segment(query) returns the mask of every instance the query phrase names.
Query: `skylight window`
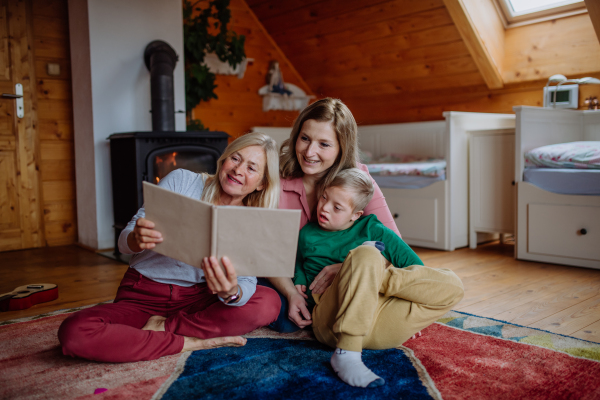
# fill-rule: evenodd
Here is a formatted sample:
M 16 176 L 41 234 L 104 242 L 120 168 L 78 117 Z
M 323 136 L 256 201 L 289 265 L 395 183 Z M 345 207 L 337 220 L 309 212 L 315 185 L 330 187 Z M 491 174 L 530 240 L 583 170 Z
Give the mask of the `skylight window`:
M 583 13 L 587 11 L 583 0 L 495 0 L 506 27 L 512 27 L 552 19 Z
M 560 0 L 508 0 L 515 14 L 525 14 L 540 11 L 546 10 L 576 3 L 581 3 L 581 0 L 566 0 L 568 1 Z

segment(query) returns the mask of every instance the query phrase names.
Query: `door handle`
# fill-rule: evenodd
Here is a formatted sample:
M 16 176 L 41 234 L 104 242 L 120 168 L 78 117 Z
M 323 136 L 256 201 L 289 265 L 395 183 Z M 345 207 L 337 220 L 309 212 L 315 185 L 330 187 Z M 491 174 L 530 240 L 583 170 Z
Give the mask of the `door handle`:
M 24 118 L 24 111 L 23 92 L 23 88 L 22 84 L 18 83 L 15 86 L 15 94 L 5 93 L 1 93 L 0 97 L 4 99 L 15 99 L 17 108 L 17 118 Z

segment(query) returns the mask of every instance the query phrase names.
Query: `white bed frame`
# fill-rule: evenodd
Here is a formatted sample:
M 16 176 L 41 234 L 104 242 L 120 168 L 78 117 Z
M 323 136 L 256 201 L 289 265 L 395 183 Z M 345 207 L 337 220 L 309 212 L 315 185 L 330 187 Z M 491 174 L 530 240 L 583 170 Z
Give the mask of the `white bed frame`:
M 600 141 L 600 111 L 584 111 L 520 106 L 514 108 L 517 118 L 515 145 L 515 180 L 517 184 L 516 242 L 516 257 L 520 259 L 600 269 L 600 196 L 566 195 L 549 192 L 523 181 L 524 161 L 524 153 L 540 146 L 577 141 Z M 587 231 L 583 235 L 581 229 Z
M 376 157 L 384 154 L 395 153 L 429 156 L 443 158 L 447 161 L 446 179 L 420 189 L 381 189 L 404 240 L 410 245 L 449 251 L 469 245 L 469 191 L 468 148 L 470 132 L 514 128 L 515 124 L 515 115 L 509 114 L 467 113 L 463 112 L 444 112 L 444 121 L 359 126 L 359 140 L 361 150 L 370 152 Z M 291 128 L 255 127 L 251 131 L 260 131 L 272 136 L 279 144 L 289 136 Z M 478 242 L 488 239 L 488 234 L 478 234 Z

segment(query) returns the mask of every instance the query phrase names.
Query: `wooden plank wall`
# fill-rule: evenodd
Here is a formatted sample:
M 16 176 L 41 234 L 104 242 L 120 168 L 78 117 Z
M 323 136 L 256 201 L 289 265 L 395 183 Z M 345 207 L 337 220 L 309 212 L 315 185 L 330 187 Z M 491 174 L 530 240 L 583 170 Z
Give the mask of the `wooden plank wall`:
M 459 111 L 511 113 L 514 105 L 542 106 L 542 89 L 549 75 L 560 73 L 573 77 L 591 76 L 600 77 L 600 48 L 587 14 L 510 30 L 505 36 L 507 67 L 515 70 L 504 74 L 505 86 L 501 89 L 489 90 L 450 16 L 442 0 L 291 0 L 284 2 L 273 0 L 247 0 L 248 4 L 273 38 L 317 96 L 340 97 L 350 108 L 360 124 L 373 124 L 442 119 L 442 111 Z M 600 93 L 600 86 L 582 88 L 582 97 Z M 549 35 L 558 26 L 561 33 Z
M 254 14 L 243 0 L 231 0 L 230 7 L 232 18 L 229 29 L 246 36 L 245 49 L 247 57 L 254 59 L 253 65 L 248 65 L 243 79 L 239 79 L 235 76 L 218 75 L 216 81 L 217 87 L 215 91 L 218 97 L 207 102 L 201 102 L 193 111 L 194 117 L 199 119 L 212 130 L 223 130 L 235 138 L 247 132 L 254 126 L 291 126 L 299 112 L 293 111 L 262 111 L 262 98 L 257 91 L 266 84 L 265 77 L 268 71 L 269 63 L 273 60 L 279 61 L 284 81 L 298 86 L 310 95 L 311 91 L 264 29 Z
M 76 243 L 77 237 L 73 127 L 71 92 L 71 80 L 67 0 L 32 0 L 33 28 L 33 52 L 35 64 L 40 145 L 42 193 L 46 243 L 49 247 Z M 60 64 L 60 75 L 55 77 L 47 74 L 47 63 Z

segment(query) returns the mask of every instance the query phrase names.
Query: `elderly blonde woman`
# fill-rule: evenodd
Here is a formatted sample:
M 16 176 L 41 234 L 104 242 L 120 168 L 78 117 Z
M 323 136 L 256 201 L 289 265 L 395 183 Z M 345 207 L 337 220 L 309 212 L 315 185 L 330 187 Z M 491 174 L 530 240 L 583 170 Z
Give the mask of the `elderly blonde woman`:
M 151 250 L 163 239 L 159 231 L 155 231 L 153 223 L 145 218 L 145 211 L 142 207 L 119 236 L 119 248 L 122 253 L 133 254 L 129 268 L 120 284 L 114 303 L 100 305 L 80 311 L 67 318 L 60 327 L 58 334 L 64 354 L 104 362 L 128 362 L 153 359 L 185 351 L 227 346 L 243 346 L 247 341 L 239 336 L 274 321 L 279 313 L 280 303 L 278 294 L 270 288 L 256 285 L 256 277 L 236 276 L 235 268 L 226 257 L 222 258 L 222 269 L 215 257 L 205 258 L 202 264 L 202 270 L 157 253 Z M 251 133 L 233 141 L 218 160 L 216 174 L 212 176 L 180 169 L 172 172 L 160 181 L 159 186 L 178 193 L 218 205 L 277 208 L 279 195 L 278 153 L 275 142 L 263 133 Z

